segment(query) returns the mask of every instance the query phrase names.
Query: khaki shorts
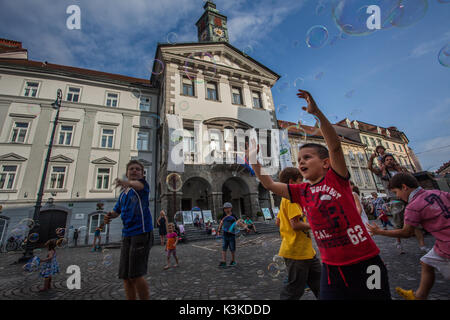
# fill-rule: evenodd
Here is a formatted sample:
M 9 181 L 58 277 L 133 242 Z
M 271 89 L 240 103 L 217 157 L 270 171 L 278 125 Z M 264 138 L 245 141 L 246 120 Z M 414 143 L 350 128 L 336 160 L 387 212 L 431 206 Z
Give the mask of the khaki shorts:
M 147 274 L 149 253 L 150 249 L 153 244 L 153 231 L 129 237 L 123 237 L 120 258 L 119 269 L 119 273 L 118 275 L 120 279 L 131 279 L 140 277 Z

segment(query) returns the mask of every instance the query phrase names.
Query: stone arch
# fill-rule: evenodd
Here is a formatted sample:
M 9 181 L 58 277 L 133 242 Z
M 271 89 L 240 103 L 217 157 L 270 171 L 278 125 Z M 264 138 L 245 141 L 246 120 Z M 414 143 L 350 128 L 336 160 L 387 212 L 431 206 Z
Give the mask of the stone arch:
M 237 217 L 241 217 L 244 215 L 253 216 L 253 200 L 252 198 L 253 194 L 251 191 L 249 186 L 245 180 L 239 177 L 228 177 L 222 185 L 222 203 L 228 202 L 232 203 L 233 207 L 233 212 Z

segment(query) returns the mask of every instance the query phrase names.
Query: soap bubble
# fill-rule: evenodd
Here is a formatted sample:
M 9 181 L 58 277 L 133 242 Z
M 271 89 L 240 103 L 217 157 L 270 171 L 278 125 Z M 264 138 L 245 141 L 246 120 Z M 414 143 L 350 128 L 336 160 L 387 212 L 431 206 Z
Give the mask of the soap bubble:
M 164 71 L 165 66 L 163 61 L 156 59 L 152 59 L 154 60 L 151 60 L 146 63 L 146 67 L 152 74 L 153 75 L 161 75 Z
M 446 67 L 450 67 L 450 43 L 448 43 L 439 51 L 438 58 L 440 64 Z
M 175 192 L 179 191 L 182 187 L 183 184 L 182 179 L 180 174 L 176 173 L 170 173 L 166 178 L 166 182 L 167 186 L 170 191 Z
M 328 39 L 328 32 L 327 28 L 321 25 L 316 25 L 318 26 L 314 26 L 309 29 L 306 35 L 306 43 L 308 47 L 313 48 L 319 48 L 323 47 L 326 43 Z
M 345 94 L 346 99 L 347 98 L 351 98 L 353 95 L 355 90 L 353 89 L 351 90 Z
M 261 277 L 264 275 L 264 271 L 262 270 L 257 270 L 257 275 Z
M 300 43 L 300 40 L 295 40 L 292 42 L 292 46 L 295 48 L 299 47 Z
M 248 45 L 244 47 L 242 51 L 245 56 L 249 56 L 249 55 L 253 54 L 253 47 L 250 45 Z
M 338 27 L 345 33 L 351 35 L 356 35 L 360 36 L 370 34 L 378 29 L 369 29 L 367 26 L 367 21 L 371 15 L 371 14 L 366 11 L 369 5 L 377 5 L 380 9 L 381 27 L 386 28 L 390 26 L 389 20 L 399 1 L 391 0 L 332 0 L 331 2 L 333 19 Z
M 103 264 L 106 268 L 107 267 L 111 266 L 113 262 L 113 258 L 111 254 L 106 254 L 103 258 Z
M 32 229 L 33 228 L 35 224 L 34 220 L 29 218 L 24 218 L 26 219 L 22 219 L 19 224 L 20 226 L 24 226 L 29 229 Z
M 294 87 L 300 88 L 303 84 L 304 83 L 304 79 L 301 77 L 297 77 L 294 81 L 293 86 L 294 84 Z
M 322 15 L 325 11 L 325 6 L 321 3 L 319 3 L 316 8 L 315 11 L 317 16 L 318 15 Z
M 267 268 L 268 271 L 267 271 L 269 275 L 273 277 L 273 278 L 277 277 L 280 273 L 280 271 L 276 263 L 270 263 Z
M 387 202 L 384 206 L 387 211 L 393 215 L 396 215 L 400 213 L 404 210 L 405 206 L 405 203 L 402 201 L 397 200 L 393 200 L 388 203 Z
M 178 36 L 177 33 L 173 32 L 171 32 L 167 34 L 167 43 L 171 44 L 175 44 L 177 40 Z
M 286 268 L 286 266 L 284 258 L 280 256 L 276 255 L 273 257 L 273 261 L 277 266 L 280 271 L 287 269 Z
M 133 88 L 131 91 L 132 98 L 133 97 L 137 99 L 140 99 L 141 95 L 142 95 L 141 90 L 137 88 Z
M 37 242 L 39 238 L 39 234 L 37 233 L 32 233 L 28 238 L 28 240 L 32 243 Z
M 282 82 L 277 86 L 277 90 L 281 93 L 284 92 L 289 89 L 290 86 L 288 81 L 284 81 Z
M 319 80 L 324 76 L 324 72 L 320 72 L 315 75 L 315 80 Z
M 288 108 L 288 106 L 284 104 L 282 104 L 278 106 L 276 111 L 277 111 L 278 114 L 283 114 L 287 112 Z
M 56 246 L 61 249 L 63 249 L 67 247 L 67 240 L 65 238 L 61 238 L 56 241 Z
M 64 237 L 66 233 L 66 229 L 64 228 L 57 228 L 56 230 L 56 234 L 59 238 L 63 238 Z
M 180 102 L 179 105 L 179 110 L 183 111 L 187 111 L 189 108 L 190 107 L 188 102 L 184 100 Z
M 401 0 L 391 15 L 389 22 L 393 25 L 397 27 L 405 27 L 410 26 L 417 22 L 424 17 L 428 8 L 428 4 L 427 0 Z

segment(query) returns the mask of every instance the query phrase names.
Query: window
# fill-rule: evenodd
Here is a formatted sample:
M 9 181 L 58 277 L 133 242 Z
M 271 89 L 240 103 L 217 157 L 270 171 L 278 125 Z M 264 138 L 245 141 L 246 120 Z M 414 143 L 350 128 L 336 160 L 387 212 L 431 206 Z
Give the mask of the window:
M 13 189 L 15 177 L 17 173 L 17 165 L 3 165 L 1 166 L 0 177 L 0 190 L 11 190 Z
M 11 142 L 16 143 L 24 143 L 25 141 L 29 125 L 29 123 L 27 122 L 14 122 L 13 129 L 12 128 Z
M 366 166 L 365 158 L 364 158 L 363 154 L 359 152 L 358 155 L 359 161 L 361 165 L 362 166 Z
M 217 84 L 213 82 L 208 82 L 207 85 L 207 99 L 212 100 L 213 100 L 217 101 L 218 99 L 217 88 Z
M 0 218 L 0 244 L 4 242 L 3 241 L 4 235 L 6 234 L 5 230 L 6 231 L 7 220 L 2 218 Z
M 350 149 L 349 154 L 349 156 L 352 161 L 355 160 L 355 157 L 352 151 Z
M 79 102 L 79 98 L 81 89 L 79 88 L 73 87 L 69 87 L 69 89 L 67 95 L 67 101 L 74 102 Z
M 381 139 L 378 139 L 377 137 L 377 141 L 378 145 L 382 145 L 382 143 Z
M 149 150 L 149 133 L 147 132 L 138 132 L 137 137 L 137 149 L 140 151 L 145 151 Z
M 152 99 L 151 101 L 151 97 L 141 97 L 140 99 L 140 103 L 139 107 L 140 111 L 145 111 L 150 112 L 151 105 Z
M 110 172 L 110 168 L 98 168 L 97 173 L 97 180 L 96 189 L 101 190 L 108 190 L 109 188 Z
M 376 145 L 374 138 L 370 137 L 370 141 L 373 147 L 377 146 Z
M 233 104 L 243 105 L 242 104 L 241 89 L 237 87 L 232 87 L 232 96 Z
M 183 88 L 183 95 L 192 96 L 194 96 L 194 82 L 191 80 L 187 78 L 183 78 L 183 84 L 182 82 Z
M 260 93 L 258 92 L 253 91 L 252 93 L 253 105 L 254 108 L 262 108 L 262 103 L 260 95 Z
M 185 129 L 184 131 L 183 142 L 183 149 L 184 153 L 193 153 L 195 152 L 195 148 L 194 131 Z
M 104 223 L 103 222 L 105 214 L 96 214 L 91 216 L 90 220 L 89 229 L 89 233 L 93 235 L 97 227 Z M 103 227 L 102 234 L 106 234 L 108 225 L 104 225 Z
M 114 93 L 107 93 L 107 95 L 106 106 L 113 107 L 117 107 L 118 103 L 118 94 Z
M 113 147 L 114 129 L 102 129 L 101 143 L 101 147 L 104 148 L 113 148 Z
M 58 143 L 60 145 L 66 145 L 70 146 L 72 141 L 71 141 L 73 133 L 73 126 L 67 125 L 61 125 L 60 127 Z
M 363 142 L 365 145 L 368 145 L 368 141 L 366 136 L 362 136 Z
M 40 83 L 36 82 L 27 81 L 25 87 L 24 92 L 24 96 L 27 97 L 36 97 L 38 92 L 39 84 Z
M 393 144 L 394 150 L 397 151 L 397 149 L 396 144 Z
M 361 185 L 362 185 L 362 182 L 360 173 L 358 168 L 352 168 L 354 173 L 354 175 L 356 179 L 356 184 Z
M 364 168 L 362 170 L 364 174 L 365 182 L 366 180 L 366 185 L 370 185 L 371 183 L 370 184 L 370 179 L 368 171 L 368 169 Z
M 66 167 L 53 166 L 52 169 L 49 184 L 49 189 L 62 189 L 64 188 L 64 184 L 66 171 Z
M 386 143 L 386 148 L 389 149 L 390 149 L 389 143 L 387 141 Z

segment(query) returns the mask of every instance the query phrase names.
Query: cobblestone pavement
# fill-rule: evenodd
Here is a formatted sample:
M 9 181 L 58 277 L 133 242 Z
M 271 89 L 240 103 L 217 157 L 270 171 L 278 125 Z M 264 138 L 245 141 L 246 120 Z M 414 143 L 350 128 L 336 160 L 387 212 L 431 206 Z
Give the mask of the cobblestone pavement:
M 242 237 L 237 239 L 236 266 L 223 269 L 219 268 L 221 242 L 216 240 L 178 244 L 177 251 L 181 266 L 164 271 L 165 259 L 164 247 L 157 245 L 150 250 L 149 271 L 146 277 L 150 286 L 150 298 L 158 300 L 245 300 L 262 299 L 277 300 L 286 275 L 285 271 L 281 271 L 278 275 L 269 273 L 268 266 L 278 251 L 281 241 L 279 235 L 275 233 Z M 54 288 L 44 293 L 37 292 L 44 282 L 36 273 L 26 273 L 22 271 L 22 265 L 12 264 L 22 255 L 18 253 L 0 253 L 0 300 L 15 300 L 19 299 L 40 300 L 125 300 L 123 285 L 117 276 L 120 249 L 107 249 L 112 257 L 112 264 L 105 262 L 103 252 L 91 252 L 89 247 L 59 249 L 57 253 L 61 272 L 53 278 Z M 381 251 L 381 255 L 387 266 L 389 273 L 390 286 L 393 299 L 401 299 L 395 292 L 395 286 L 414 289 L 419 285 L 420 275 L 419 259 L 422 255 L 415 238 L 402 240 L 407 254 L 399 255 L 393 238 L 375 236 L 375 240 Z M 429 298 L 433 300 L 450 300 L 450 286 L 437 271 L 435 284 Z M 66 283 L 69 276 L 66 272 L 67 267 L 74 264 L 81 268 L 81 289 L 68 290 Z M 434 242 L 433 236 L 425 236 L 426 246 L 431 248 Z M 315 300 L 314 294 L 307 291 L 301 300 Z M 44 256 L 46 251 L 42 251 L 40 257 Z

